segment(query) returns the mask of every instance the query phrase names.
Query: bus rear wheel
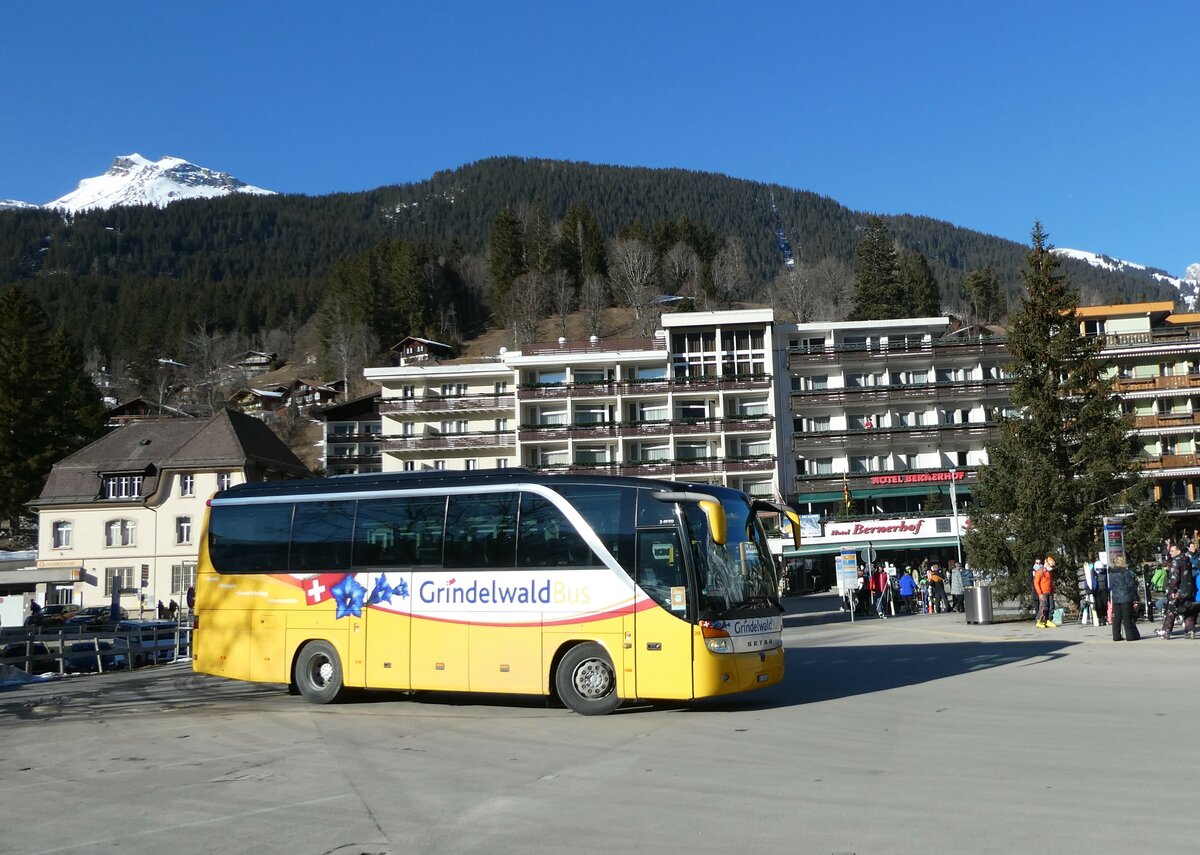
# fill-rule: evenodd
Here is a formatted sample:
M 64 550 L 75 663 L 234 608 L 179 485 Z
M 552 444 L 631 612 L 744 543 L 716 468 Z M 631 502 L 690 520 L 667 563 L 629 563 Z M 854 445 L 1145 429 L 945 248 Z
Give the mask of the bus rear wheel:
M 295 666 L 295 683 L 300 694 L 311 703 L 326 704 L 335 700 L 341 695 L 343 688 L 342 668 L 338 654 L 331 644 L 323 641 L 313 641 L 305 645 L 298 655 Z
M 556 670 L 555 683 L 559 697 L 571 710 L 583 715 L 602 715 L 614 711 L 621 702 L 617 692 L 616 674 L 610 659 L 603 647 L 594 643 L 583 643 L 571 648 L 561 659 Z

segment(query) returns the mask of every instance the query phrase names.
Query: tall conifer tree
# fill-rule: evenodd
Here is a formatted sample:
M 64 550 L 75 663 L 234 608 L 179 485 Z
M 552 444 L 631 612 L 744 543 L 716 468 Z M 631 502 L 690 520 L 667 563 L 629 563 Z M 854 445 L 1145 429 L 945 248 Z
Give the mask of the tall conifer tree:
M 1017 414 L 1000 419 L 998 440 L 988 446 L 989 463 L 980 469 L 966 547 L 972 566 L 997 572 L 999 596 L 1031 600 L 1030 569 L 1035 558 L 1053 554 L 1059 556 L 1055 593 L 1062 599 L 1079 602 L 1078 574 L 1095 549 L 1101 517 L 1130 500 L 1137 482 L 1128 419 L 1119 412 L 1097 339 L 1084 335 L 1076 315 L 1077 295 L 1067 282 L 1040 222 L 1032 230 L 1032 246 L 1023 275 L 1027 293 L 1017 311 L 1010 318 L 1007 346 L 1013 380 L 1011 400 Z
M 856 250 L 855 263 L 855 284 L 851 320 L 866 320 L 903 317 L 908 313 L 902 309 L 903 301 L 898 278 L 898 262 L 896 250 L 885 223 L 878 217 L 872 217 Z
M 899 253 L 898 262 L 898 283 L 903 302 L 902 308 L 905 315 L 915 317 L 931 317 L 939 315 L 941 311 L 941 292 L 936 278 L 933 273 L 925 256 L 917 251 L 904 250 Z

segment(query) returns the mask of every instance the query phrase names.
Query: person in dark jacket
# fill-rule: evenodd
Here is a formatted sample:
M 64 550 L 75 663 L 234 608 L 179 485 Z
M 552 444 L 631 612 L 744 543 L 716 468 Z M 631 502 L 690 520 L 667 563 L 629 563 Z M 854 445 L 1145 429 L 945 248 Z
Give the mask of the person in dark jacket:
M 1117 567 L 1108 573 L 1108 588 L 1112 605 L 1112 636 L 1114 641 L 1132 641 L 1141 639 L 1133 618 L 1134 603 L 1138 601 L 1138 584 L 1131 569 Z
M 1177 543 L 1169 547 L 1170 561 L 1166 589 L 1166 606 L 1163 626 L 1156 630 L 1156 635 L 1165 640 L 1170 638 L 1177 614 L 1183 618 L 1186 638 L 1194 638 L 1197 615 L 1195 599 L 1196 588 L 1190 560 Z
M 1093 583 L 1092 590 L 1095 613 L 1101 626 L 1105 625 L 1108 619 L 1109 589 L 1109 575 L 1107 567 L 1098 560 L 1093 567 Z

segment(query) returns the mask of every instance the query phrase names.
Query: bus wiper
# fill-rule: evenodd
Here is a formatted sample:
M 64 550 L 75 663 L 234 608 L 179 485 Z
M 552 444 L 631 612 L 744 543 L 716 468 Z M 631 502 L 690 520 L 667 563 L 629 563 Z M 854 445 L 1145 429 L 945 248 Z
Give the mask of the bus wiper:
M 767 595 L 753 595 L 745 599 L 732 608 L 735 612 L 751 608 L 758 608 L 768 606 L 772 606 L 783 612 L 783 607 L 777 598 Z

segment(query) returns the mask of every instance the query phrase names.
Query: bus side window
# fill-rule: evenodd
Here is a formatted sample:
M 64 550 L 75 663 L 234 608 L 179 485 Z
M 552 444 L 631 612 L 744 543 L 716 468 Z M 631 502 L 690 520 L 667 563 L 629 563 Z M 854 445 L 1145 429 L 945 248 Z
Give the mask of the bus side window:
M 443 564 L 447 569 L 483 567 L 510 569 L 515 568 L 517 512 L 519 493 L 512 492 L 449 496 L 447 508 Z
M 351 555 L 355 510 L 355 503 L 350 501 L 297 502 L 292 526 L 290 568 L 291 573 L 318 573 L 348 570 L 351 566 Z
M 355 529 L 354 562 L 355 566 L 376 566 L 399 567 L 418 565 L 436 565 L 441 563 L 442 534 L 446 501 L 444 497 L 416 496 L 385 498 L 359 501 Z
M 543 497 L 533 493 L 523 493 L 521 500 L 518 545 L 518 565 L 522 567 L 538 567 L 567 566 L 586 567 L 603 566 L 599 559 L 570 523 L 556 507 Z

